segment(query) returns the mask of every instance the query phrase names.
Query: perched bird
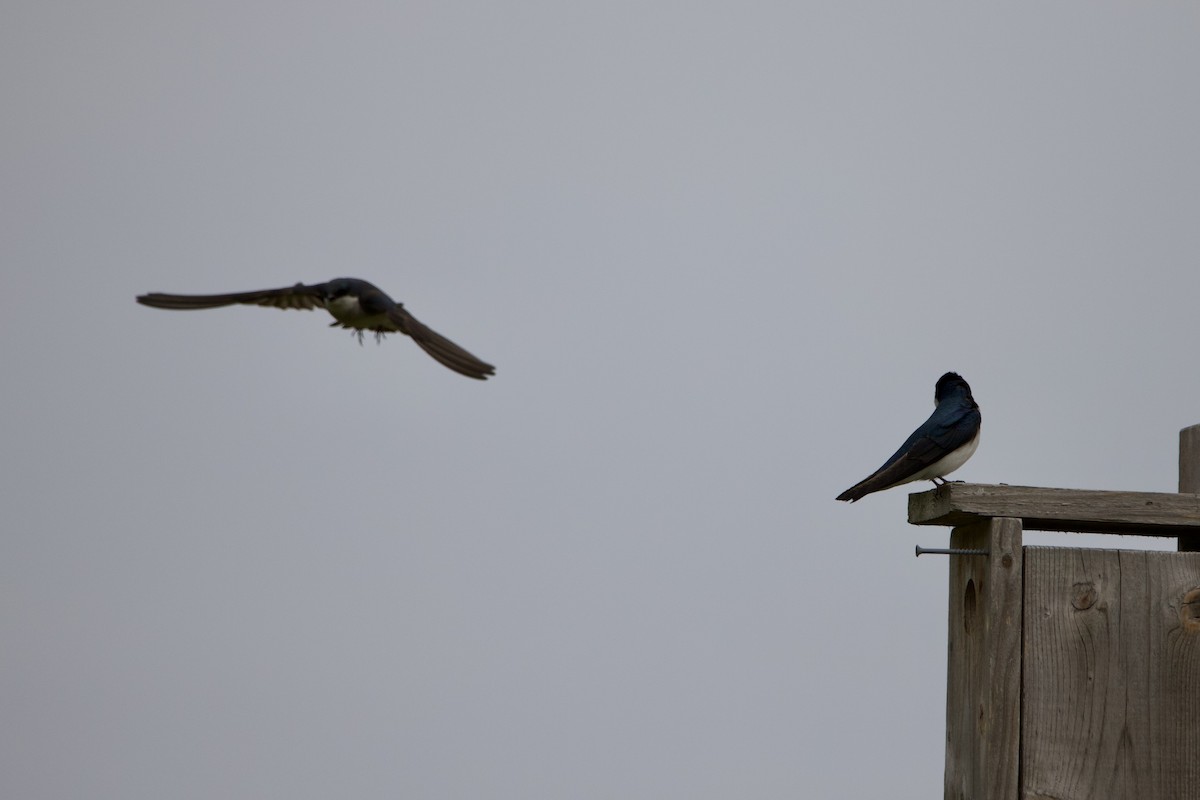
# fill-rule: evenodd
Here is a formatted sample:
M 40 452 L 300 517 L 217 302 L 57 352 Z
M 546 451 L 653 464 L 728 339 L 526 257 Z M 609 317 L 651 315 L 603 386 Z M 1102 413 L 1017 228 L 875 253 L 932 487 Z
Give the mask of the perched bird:
M 350 278 L 338 278 L 325 283 L 306 285 L 300 282 L 291 287 L 238 293 L 211 295 L 185 295 L 154 293 L 137 296 L 137 303 L 156 308 L 182 310 L 215 308 L 237 304 L 266 306 L 284 309 L 305 309 L 324 308 L 335 318 L 331 326 L 355 330 L 361 343 L 364 331 L 374 332 L 378 340 L 388 333 L 398 332 L 408 335 L 426 352 L 441 364 L 467 377 L 484 380 L 496 371 L 493 367 L 418 321 L 401 304 L 394 301 L 383 291 L 367 281 Z
M 981 426 L 981 413 L 967 382 L 958 374 L 949 371 L 938 380 L 935 389 L 935 411 L 876 472 L 838 496 L 837 500 L 854 502 L 869 494 L 913 481 L 930 480 L 936 485 L 949 474 L 963 465 L 974 453 L 978 445 Z

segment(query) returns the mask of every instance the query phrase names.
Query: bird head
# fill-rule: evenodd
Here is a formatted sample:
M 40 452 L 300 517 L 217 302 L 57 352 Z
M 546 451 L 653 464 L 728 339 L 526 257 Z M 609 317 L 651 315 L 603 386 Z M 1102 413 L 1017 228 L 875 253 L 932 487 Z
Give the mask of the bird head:
M 354 283 L 351 279 L 343 278 L 337 278 L 326 283 L 324 289 L 325 299 L 328 301 L 343 297 L 350 293 L 353 289 Z
M 953 395 L 961 395 L 973 401 L 969 385 L 959 374 L 952 372 L 946 372 L 937 382 L 935 389 L 935 404 L 941 403 L 943 399 Z

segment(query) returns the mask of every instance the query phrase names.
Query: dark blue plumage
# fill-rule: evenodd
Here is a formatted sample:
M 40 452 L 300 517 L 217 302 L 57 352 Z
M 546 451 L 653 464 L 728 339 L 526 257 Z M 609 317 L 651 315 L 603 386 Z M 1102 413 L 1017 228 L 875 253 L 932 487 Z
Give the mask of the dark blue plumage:
M 932 414 L 876 472 L 838 496 L 838 500 L 854 502 L 871 493 L 917 480 L 931 480 L 935 483 L 963 465 L 976 450 L 981 426 L 981 413 L 967 382 L 956 373 L 948 372 L 939 379 L 935 388 L 935 401 L 937 406 Z
M 307 285 L 300 283 L 285 288 L 215 295 L 185 295 L 154 293 L 138 296 L 137 302 L 150 307 L 177 310 L 207 309 L 239 304 L 303 310 L 324 308 L 335 318 L 331 326 L 353 329 L 361 340 L 364 332 L 374 332 L 378 338 L 389 333 L 401 333 L 410 337 L 426 352 L 441 364 L 467 377 L 484 380 L 495 372 L 495 368 L 421 323 L 399 303 L 368 281 L 351 278 L 338 278 L 325 283 Z

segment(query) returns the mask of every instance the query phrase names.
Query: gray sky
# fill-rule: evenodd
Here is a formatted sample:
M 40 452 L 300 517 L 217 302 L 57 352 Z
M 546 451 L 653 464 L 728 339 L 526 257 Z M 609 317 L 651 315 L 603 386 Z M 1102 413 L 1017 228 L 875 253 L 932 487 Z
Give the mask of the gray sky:
M 940 791 L 944 749 L 946 561 L 912 558 L 912 544 L 943 544 L 945 530 L 907 527 L 904 488 L 844 506 L 834 496 L 876 468 L 930 411 L 935 379 L 952 368 L 969 379 L 985 416 L 980 451 L 956 476 L 969 481 L 1173 492 L 1178 429 L 1200 421 L 1196 302 L 1200 281 L 1200 13 L 1194 4 L 729 3 L 655 2 L 47 3 L 7 2 L 0 31 L 0 235 L 4 458 L 0 460 L 0 796 L 16 798 L 527 798 L 932 797 Z M 179 314 L 136 306 L 136 293 L 245 291 L 346 275 L 375 281 L 425 322 L 499 368 L 483 385 L 448 372 L 403 338 L 360 347 L 322 314 L 242 308 Z M 1084 543 L 1088 538 L 1029 534 L 1026 541 Z

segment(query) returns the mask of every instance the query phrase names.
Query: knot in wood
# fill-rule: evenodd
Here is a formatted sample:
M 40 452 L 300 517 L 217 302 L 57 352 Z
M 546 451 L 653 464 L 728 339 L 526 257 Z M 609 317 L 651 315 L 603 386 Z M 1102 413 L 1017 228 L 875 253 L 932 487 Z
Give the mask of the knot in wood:
M 1072 590 L 1072 604 L 1075 609 L 1080 611 L 1089 609 L 1094 605 L 1098 599 L 1098 593 L 1094 585 L 1090 582 L 1081 582 L 1073 585 Z
M 1200 633 L 1200 587 L 1191 590 L 1184 596 L 1180 611 L 1181 621 L 1185 630 Z
M 963 604 L 963 623 L 964 633 L 971 634 L 975 624 L 975 618 L 977 607 L 976 587 L 973 579 L 969 579 L 964 589 Z

